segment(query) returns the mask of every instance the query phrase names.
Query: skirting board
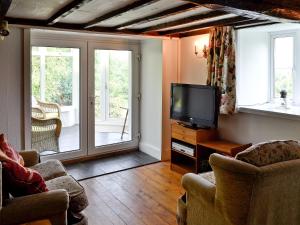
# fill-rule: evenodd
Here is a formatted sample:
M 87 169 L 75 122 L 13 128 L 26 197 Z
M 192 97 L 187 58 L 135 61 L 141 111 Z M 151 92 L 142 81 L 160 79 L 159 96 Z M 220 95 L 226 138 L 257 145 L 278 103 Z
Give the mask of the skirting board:
M 158 148 L 152 145 L 146 143 L 140 142 L 139 145 L 139 150 L 159 160 L 161 160 L 161 149 Z

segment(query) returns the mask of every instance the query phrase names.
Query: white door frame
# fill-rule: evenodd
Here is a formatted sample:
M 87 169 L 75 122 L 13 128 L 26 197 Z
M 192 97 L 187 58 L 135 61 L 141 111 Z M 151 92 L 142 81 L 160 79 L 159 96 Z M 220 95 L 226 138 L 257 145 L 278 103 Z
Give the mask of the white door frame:
M 60 47 L 80 48 L 80 106 L 81 110 L 80 121 L 81 130 L 80 151 L 73 151 L 44 156 L 43 159 L 51 159 L 53 158 L 62 160 L 83 157 L 89 155 L 96 155 L 125 150 L 127 149 L 138 148 L 139 138 L 139 124 L 140 120 L 139 113 L 139 76 L 140 70 L 139 66 L 140 44 L 140 40 L 120 39 L 97 35 L 83 34 L 85 33 L 36 30 L 33 33 L 31 29 L 26 29 L 24 33 L 24 118 L 24 141 L 25 149 L 31 149 L 31 46 Z M 94 143 L 94 113 L 92 107 L 89 106 L 91 100 L 94 101 L 94 87 L 93 83 L 94 73 L 94 49 L 113 50 L 127 50 L 132 51 L 132 98 L 130 103 L 132 110 L 131 114 L 132 122 L 131 132 L 132 134 L 132 141 L 109 145 L 99 148 L 95 148 Z
M 54 154 L 42 156 L 43 161 L 44 160 L 56 158 L 54 159 L 61 159 L 59 160 L 70 159 L 85 156 L 87 155 L 87 109 L 87 56 L 87 42 L 76 40 L 67 40 L 63 38 L 59 38 L 55 39 L 53 37 L 49 38 L 45 37 L 40 37 L 36 38 L 32 37 L 30 46 L 54 47 L 69 48 L 80 48 L 80 80 L 79 84 L 80 88 L 79 100 L 80 110 L 80 143 L 79 150 L 74 150 L 66 152 L 62 152 L 58 154 Z M 25 104 L 26 111 L 31 111 L 31 100 Z M 26 142 L 26 146 L 31 146 L 31 135 L 26 135 L 26 139 L 30 138 Z M 30 124 L 30 131 L 31 129 L 31 117 L 26 116 L 25 120 L 30 120 L 25 122 L 25 126 L 26 124 Z M 25 88 L 30 90 L 27 90 L 26 96 L 31 96 L 31 82 L 29 82 L 30 88 Z M 31 59 L 31 50 L 29 56 Z M 31 81 L 31 72 L 29 75 Z
M 90 155 L 107 154 L 105 153 L 120 151 L 128 149 L 137 148 L 139 141 L 139 79 L 139 61 L 140 47 L 138 43 L 116 43 L 98 42 L 89 42 L 88 47 L 88 56 L 89 60 L 88 71 L 88 88 L 89 92 L 88 94 L 89 98 L 88 117 L 88 134 L 89 132 L 88 141 L 88 154 Z M 95 74 L 94 67 L 95 57 L 94 51 L 98 49 L 101 50 L 123 50 L 132 52 L 132 64 L 131 91 L 130 89 L 131 95 L 129 99 L 129 104 L 131 109 L 129 113 L 129 117 L 131 117 L 132 124 L 129 126 L 131 130 L 132 137 L 131 141 L 122 142 L 108 145 L 100 146 L 99 147 L 95 146 L 95 122 L 94 107 L 95 97 L 94 90 L 95 92 L 94 79 Z

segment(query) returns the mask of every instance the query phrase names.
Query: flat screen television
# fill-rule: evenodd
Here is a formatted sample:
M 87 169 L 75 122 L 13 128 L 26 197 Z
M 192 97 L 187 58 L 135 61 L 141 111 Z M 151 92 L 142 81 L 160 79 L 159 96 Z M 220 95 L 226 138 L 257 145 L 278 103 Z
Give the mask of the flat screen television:
M 171 116 L 170 114 L 171 119 L 177 120 L 186 124 L 190 126 L 202 128 L 217 128 L 218 123 L 219 107 L 219 94 L 217 88 L 210 86 L 202 85 L 198 85 L 184 84 L 172 83 L 171 86 Z

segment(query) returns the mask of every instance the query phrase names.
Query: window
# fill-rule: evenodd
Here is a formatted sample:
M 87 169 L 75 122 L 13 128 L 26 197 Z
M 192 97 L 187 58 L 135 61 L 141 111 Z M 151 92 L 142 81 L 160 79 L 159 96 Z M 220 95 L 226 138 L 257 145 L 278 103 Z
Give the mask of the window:
M 272 36 L 271 46 L 271 50 L 272 54 L 271 59 L 272 60 L 271 64 L 273 68 L 271 68 L 271 79 L 273 82 L 271 86 L 272 90 L 271 96 L 274 100 L 280 98 L 280 92 L 284 89 L 287 93 L 287 99 L 293 100 L 294 92 L 295 81 L 294 76 L 294 55 L 295 49 L 294 40 L 294 36 L 290 35 L 282 35 L 278 36 Z
M 251 28 L 237 31 L 238 42 L 237 47 L 237 100 L 239 111 L 250 113 L 281 115 L 287 115 L 289 119 L 292 116 L 300 117 L 300 71 L 298 67 L 300 56 L 299 46 L 300 40 L 300 26 L 292 26 L 291 24 L 284 25 L 276 25 L 260 28 Z M 287 94 L 287 101 L 282 101 L 280 92 L 285 90 Z

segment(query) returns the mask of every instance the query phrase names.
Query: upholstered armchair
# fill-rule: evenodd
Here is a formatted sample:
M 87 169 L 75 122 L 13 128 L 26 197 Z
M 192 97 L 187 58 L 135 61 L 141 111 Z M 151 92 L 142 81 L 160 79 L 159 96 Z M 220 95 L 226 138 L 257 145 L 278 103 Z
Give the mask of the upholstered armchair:
M 15 225 L 32 222 L 45 219 L 50 221 L 52 225 L 67 225 L 67 211 L 69 203 L 69 196 L 66 190 L 61 189 L 53 190 L 46 192 L 22 197 L 18 197 L 11 199 L 3 199 L 4 189 L 3 191 L 2 168 L 0 161 L 0 225 Z M 39 158 L 38 154 L 34 151 L 27 151 L 21 153 L 24 159 L 26 166 L 32 166 L 37 165 Z
M 186 191 L 186 195 L 180 198 L 178 202 L 177 218 L 180 225 L 286 225 L 299 225 L 300 221 L 300 167 L 299 146 L 297 155 L 288 151 L 284 151 L 277 162 L 273 162 L 269 164 L 260 166 L 251 164 L 237 159 L 228 157 L 218 154 L 211 154 L 209 161 L 214 172 L 199 174 L 187 174 L 183 176 L 182 185 Z M 272 149 L 265 156 L 273 155 Z
M 0 165 L 0 225 L 18 225 L 33 222 L 40 220 L 49 220 L 52 225 L 89 225 L 86 217 L 82 212 L 88 205 L 88 200 L 84 188 L 72 176 L 68 175 L 64 167 L 60 161 L 56 160 L 50 160 L 43 162 L 39 162 L 39 154 L 35 151 L 21 151 L 20 153 L 24 160 L 25 166 L 33 169 L 39 172 L 44 179 L 47 187 L 49 191 L 47 192 L 9 199 L 6 193 L 10 190 L 4 190 L 1 167 L 1 162 Z

